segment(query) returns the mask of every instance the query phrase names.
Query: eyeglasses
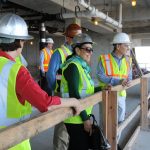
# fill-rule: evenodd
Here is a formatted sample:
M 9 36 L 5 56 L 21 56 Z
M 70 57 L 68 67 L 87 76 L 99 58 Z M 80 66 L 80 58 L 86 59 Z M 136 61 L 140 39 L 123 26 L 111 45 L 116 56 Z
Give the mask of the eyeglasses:
M 86 48 L 82 47 L 79 49 L 82 49 L 86 51 L 88 53 L 89 53 L 93 52 L 93 48 L 89 47 L 84 47 Z

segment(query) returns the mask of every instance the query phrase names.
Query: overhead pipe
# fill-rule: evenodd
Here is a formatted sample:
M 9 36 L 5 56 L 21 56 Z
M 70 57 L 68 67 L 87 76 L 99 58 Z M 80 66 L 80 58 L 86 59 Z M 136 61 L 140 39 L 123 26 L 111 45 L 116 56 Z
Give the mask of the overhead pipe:
M 122 26 L 121 21 L 118 22 L 113 19 L 107 15 L 97 9 L 93 6 L 91 6 L 88 4 L 83 0 L 77 0 L 78 4 L 79 4 L 85 8 L 87 9 L 84 11 L 80 11 L 75 14 L 76 13 L 63 13 L 62 16 L 64 19 L 69 18 L 78 17 L 82 17 L 91 19 L 91 17 L 97 17 L 101 19 L 107 23 L 111 25 L 114 25 L 112 26 L 116 29 L 117 28 L 122 28 Z M 121 16 L 121 13 L 120 14 Z
M 91 15 L 95 15 L 95 17 L 98 17 L 103 20 L 106 21 L 106 22 L 111 24 L 115 26 L 115 27 L 122 28 L 122 24 L 121 23 L 116 21 L 107 15 L 97 9 L 96 8 L 89 5 L 83 0 L 77 0 L 80 5 L 81 5 L 88 10 L 91 11 Z
M 119 24 L 122 24 L 122 3 L 120 3 L 119 8 Z

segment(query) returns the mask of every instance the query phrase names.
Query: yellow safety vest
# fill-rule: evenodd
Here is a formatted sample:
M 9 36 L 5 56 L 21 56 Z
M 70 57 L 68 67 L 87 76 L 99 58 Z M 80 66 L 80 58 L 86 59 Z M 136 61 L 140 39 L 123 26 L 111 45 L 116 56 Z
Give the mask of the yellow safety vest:
M 103 65 L 106 76 L 112 77 L 120 79 L 124 79 L 128 77 L 129 69 L 130 71 L 130 63 L 125 59 L 127 58 L 123 58 L 121 64 L 120 69 L 119 67 L 113 56 L 110 54 L 106 54 L 104 55 L 100 55 L 100 57 L 99 62 L 101 59 L 102 65 Z M 120 96 L 124 96 L 125 98 L 126 94 L 126 91 L 124 90 L 120 92 L 119 93 Z M 106 86 L 107 84 L 101 81 L 100 80 L 100 85 L 102 88 Z
M 64 63 L 66 60 L 67 56 L 71 55 L 72 53 L 66 46 L 62 45 L 61 46 L 61 47 L 55 50 L 58 50 L 59 54 L 60 52 L 61 60 L 61 64 L 65 64 Z M 59 70 L 56 76 L 56 80 L 57 80 L 55 91 L 58 92 L 59 85 L 58 84 L 58 80 L 60 83 L 60 81 L 62 77 L 62 73 L 60 73 L 60 70 Z
M 22 55 L 20 55 L 16 57 L 15 60 L 16 62 L 24 66 L 25 67 L 27 67 L 28 64 L 25 59 Z
M 19 57 L 15 57 L 17 58 L 15 59 L 17 63 L 22 64 L 21 57 L 22 56 L 17 56 Z
M 74 59 L 74 60 L 66 64 L 67 65 L 63 68 L 62 69 L 62 73 L 63 73 L 66 68 L 72 63 L 76 65 L 78 69 L 80 77 L 79 78 L 79 90 L 78 88 L 81 99 L 82 98 L 83 98 L 93 94 L 94 92 L 94 83 L 89 73 L 85 73 L 84 69 L 82 67 L 81 63 L 76 59 Z M 62 74 L 61 87 L 61 96 L 64 98 L 68 98 L 69 96 L 68 84 L 63 74 Z M 82 124 L 83 122 L 80 116 L 79 115 L 77 116 L 71 117 L 65 120 L 64 122 L 67 123 L 78 124 Z M 93 107 L 91 106 L 86 109 L 86 111 L 88 115 L 91 114 L 92 110 Z
M 30 104 L 26 101 L 24 105 L 20 104 L 16 94 L 16 78 L 19 70 L 22 65 L 12 61 L 4 57 L 0 57 L 0 92 L 1 90 L 0 99 L 0 106 L 1 110 L 0 117 L 0 128 L 3 128 L 9 126 L 13 124 L 21 121 L 27 118 L 31 113 L 32 109 Z M 9 149 L 11 150 L 31 150 L 29 140 L 26 140 L 21 143 L 17 145 L 12 148 Z

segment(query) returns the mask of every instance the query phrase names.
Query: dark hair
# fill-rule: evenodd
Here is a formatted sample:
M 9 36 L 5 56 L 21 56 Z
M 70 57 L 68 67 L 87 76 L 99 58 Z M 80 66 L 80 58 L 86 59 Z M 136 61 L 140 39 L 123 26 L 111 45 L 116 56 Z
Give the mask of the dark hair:
M 93 44 L 89 42 L 83 42 L 85 43 L 77 44 L 74 46 L 73 47 L 73 53 L 66 58 L 66 60 L 67 60 L 76 55 L 76 51 L 75 50 L 78 46 L 79 50 L 84 44 Z
M 115 52 L 117 47 L 117 44 L 113 44 L 113 52 Z
M 19 48 L 21 48 L 20 41 L 21 40 L 16 39 L 18 40 L 13 41 L 15 42 L 9 43 L 0 43 L 0 49 L 3 51 L 13 51 Z

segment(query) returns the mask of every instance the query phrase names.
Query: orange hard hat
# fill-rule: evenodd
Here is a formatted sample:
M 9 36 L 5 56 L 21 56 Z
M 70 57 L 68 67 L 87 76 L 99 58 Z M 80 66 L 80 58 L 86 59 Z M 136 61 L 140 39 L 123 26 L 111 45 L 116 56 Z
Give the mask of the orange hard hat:
M 73 38 L 75 35 L 82 33 L 82 29 L 78 24 L 72 23 L 74 24 L 71 24 L 67 27 L 65 32 L 65 36 Z

